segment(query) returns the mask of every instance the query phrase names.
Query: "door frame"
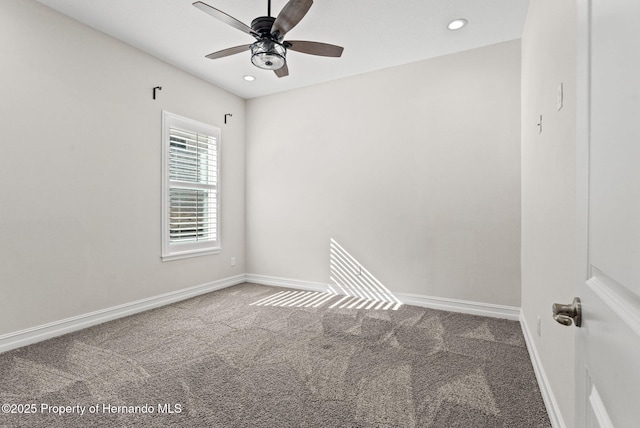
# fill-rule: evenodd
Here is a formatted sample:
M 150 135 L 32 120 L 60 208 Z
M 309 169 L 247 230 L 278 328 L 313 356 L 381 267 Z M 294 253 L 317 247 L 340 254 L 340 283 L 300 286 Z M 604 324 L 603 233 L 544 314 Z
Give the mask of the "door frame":
M 579 295 L 580 288 L 589 278 L 589 218 L 590 126 L 591 101 L 590 90 L 591 25 L 591 0 L 577 0 L 576 71 L 576 229 L 576 245 L 577 269 L 576 274 L 575 295 Z M 584 351 L 581 347 L 581 341 L 575 340 L 575 412 L 574 419 L 577 427 L 586 423 L 586 400 L 588 389 L 584 360 L 580 357 Z

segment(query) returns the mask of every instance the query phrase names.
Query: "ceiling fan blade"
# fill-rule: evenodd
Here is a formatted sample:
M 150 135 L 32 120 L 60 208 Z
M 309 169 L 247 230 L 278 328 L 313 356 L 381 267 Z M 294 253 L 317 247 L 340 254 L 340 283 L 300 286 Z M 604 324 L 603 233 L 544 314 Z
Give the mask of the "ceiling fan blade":
M 285 6 L 277 17 L 272 26 L 271 31 L 272 34 L 277 32 L 279 40 L 283 39 L 286 33 L 296 26 L 305 15 L 313 4 L 313 0 L 290 0 Z
M 279 69 L 275 70 L 274 71 L 278 78 L 280 78 L 285 77 L 289 75 L 288 67 L 286 63 L 284 66 Z
M 288 49 L 308 54 L 329 57 L 339 57 L 342 55 L 344 48 L 339 46 L 324 43 L 308 41 L 286 41 Z
M 249 34 L 253 36 L 258 36 L 251 28 L 240 21 L 221 11 L 207 4 L 199 1 L 193 3 L 193 7 L 194 6 L 204 12 L 239 30 L 245 33 Z
M 206 58 L 212 59 L 216 59 L 232 55 L 243 52 L 250 49 L 251 45 L 243 45 L 229 48 L 219 51 L 206 55 Z

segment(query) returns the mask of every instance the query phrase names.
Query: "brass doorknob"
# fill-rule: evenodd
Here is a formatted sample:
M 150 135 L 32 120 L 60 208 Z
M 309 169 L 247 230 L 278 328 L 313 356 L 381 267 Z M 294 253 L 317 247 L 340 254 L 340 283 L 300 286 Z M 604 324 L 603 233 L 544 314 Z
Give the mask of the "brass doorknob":
M 573 323 L 577 327 L 581 327 L 581 301 L 577 296 L 570 305 L 555 303 L 552 306 L 553 317 L 555 321 L 565 326 L 569 326 Z

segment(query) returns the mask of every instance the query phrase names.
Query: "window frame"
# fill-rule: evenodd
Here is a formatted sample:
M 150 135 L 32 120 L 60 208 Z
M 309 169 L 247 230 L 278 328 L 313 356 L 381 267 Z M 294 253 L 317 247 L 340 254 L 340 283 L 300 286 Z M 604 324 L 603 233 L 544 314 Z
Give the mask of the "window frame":
M 220 163 L 221 133 L 219 128 L 162 110 L 162 239 L 161 260 L 167 261 L 216 254 L 221 252 L 221 248 L 220 181 Z M 170 163 L 170 127 L 209 136 L 215 138 L 216 158 L 215 190 L 216 200 L 216 240 L 211 240 L 182 243 L 172 243 L 170 235 L 170 190 L 172 186 Z M 202 190 L 202 184 L 194 183 L 193 190 Z M 190 188 L 177 183 L 176 188 Z

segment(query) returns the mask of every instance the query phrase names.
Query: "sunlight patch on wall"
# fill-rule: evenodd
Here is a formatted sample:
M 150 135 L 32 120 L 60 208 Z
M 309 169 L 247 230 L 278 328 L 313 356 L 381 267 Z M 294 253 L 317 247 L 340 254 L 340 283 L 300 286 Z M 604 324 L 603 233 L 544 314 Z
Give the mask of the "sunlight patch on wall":
M 338 294 L 345 296 L 331 306 L 343 308 L 396 310 L 403 304 L 391 292 L 334 239 L 330 239 L 330 279 L 333 285 L 329 286 L 331 292 Z

